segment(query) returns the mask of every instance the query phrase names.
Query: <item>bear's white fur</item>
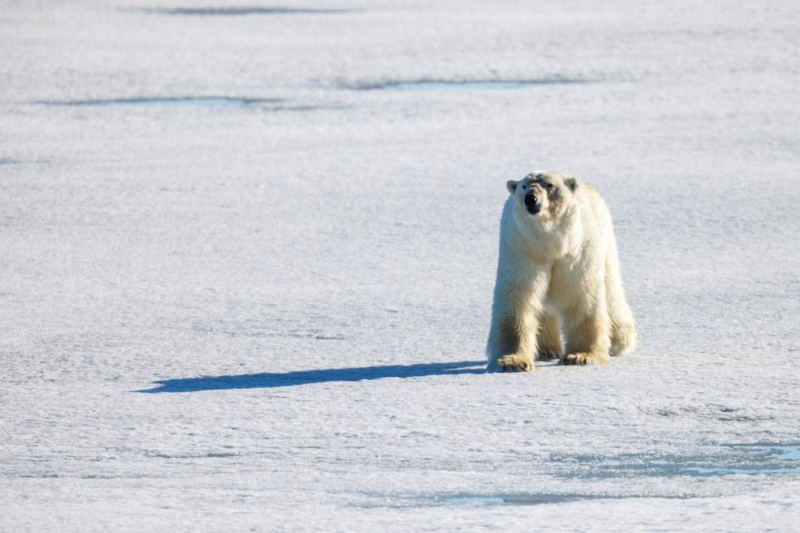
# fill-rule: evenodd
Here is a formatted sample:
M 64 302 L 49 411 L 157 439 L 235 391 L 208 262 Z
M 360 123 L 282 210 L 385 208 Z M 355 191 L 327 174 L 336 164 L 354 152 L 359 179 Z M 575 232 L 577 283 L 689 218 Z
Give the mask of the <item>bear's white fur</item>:
M 612 356 L 625 354 L 635 348 L 637 333 L 635 323 L 622 287 L 617 250 L 610 213 L 604 200 L 592 186 L 576 178 L 549 171 L 540 171 L 528 175 L 521 181 L 510 181 L 506 184 L 510 194 L 503 211 L 497 276 L 487 350 L 489 371 L 529 371 L 534 369 L 534 359 L 559 359 L 565 364 L 583 365 L 605 363 Z

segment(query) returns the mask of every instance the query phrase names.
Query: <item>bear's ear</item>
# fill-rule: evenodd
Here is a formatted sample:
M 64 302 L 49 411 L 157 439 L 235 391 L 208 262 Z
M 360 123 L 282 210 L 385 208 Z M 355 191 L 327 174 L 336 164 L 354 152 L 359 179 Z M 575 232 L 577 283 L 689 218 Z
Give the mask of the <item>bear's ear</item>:
M 575 192 L 576 189 L 578 184 L 577 185 L 577 181 L 574 177 L 570 177 L 564 180 L 565 187 L 566 186 L 570 191 Z
M 516 190 L 517 184 L 518 186 L 519 181 L 511 180 L 510 179 L 507 183 L 507 188 L 509 192 L 509 194 L 514 195 Z

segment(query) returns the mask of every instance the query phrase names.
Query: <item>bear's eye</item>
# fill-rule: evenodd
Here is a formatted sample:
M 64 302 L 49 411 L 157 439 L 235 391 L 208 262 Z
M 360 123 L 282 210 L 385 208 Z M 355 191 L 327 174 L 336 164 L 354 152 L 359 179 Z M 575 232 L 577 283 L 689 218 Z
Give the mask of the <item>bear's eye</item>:
M 542 182 L 542 186 L 543 185 L 545 189 L 550 190 L 554 187 L 553 186 L 551 183 L 547 182 Z

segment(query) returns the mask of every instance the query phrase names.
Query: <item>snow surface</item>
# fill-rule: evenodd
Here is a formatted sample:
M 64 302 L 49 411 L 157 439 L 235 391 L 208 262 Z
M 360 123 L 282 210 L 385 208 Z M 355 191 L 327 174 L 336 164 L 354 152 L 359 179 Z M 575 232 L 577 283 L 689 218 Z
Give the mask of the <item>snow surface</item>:
M 800 342 L 800 177 L 800 3 L 791 0 L 756 2 L 331 1 L 271 3 L 96 1 L 5 2 L 0 8 L 0 493 L 0 531 L 394 531 L 794 530 L 800 515 Z M 598 185 L 615 217 L 626 289 L 642 332 L 637 353 L 591 369 L 542 365 L 527 375 L 487 375 L 483 367 L 505 183 L 539 167 L 574 173 Z

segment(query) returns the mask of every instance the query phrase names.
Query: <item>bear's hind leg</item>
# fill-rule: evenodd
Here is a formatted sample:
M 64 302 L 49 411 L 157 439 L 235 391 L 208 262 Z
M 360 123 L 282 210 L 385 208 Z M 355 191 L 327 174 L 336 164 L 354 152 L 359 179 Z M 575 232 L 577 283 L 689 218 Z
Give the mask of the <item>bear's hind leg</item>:
M 627 354 L 635 349 L 637 342 L 637 332 L 635 324 L 633 320 L 626 322 L 618 323 L 614 321 L 612 328 L 611 338 L 612 344 L 610 352 L 612 356 L 618 356 Z
M 637 343 L 637 330 L 633 314 L 627 302 L 621 280 L 619 269 L 619 263 L 615 243 L 612 244 L 606 263 L 606 269 L 605 286 L 607 294 L 607 306 L 611 324 L 611 330 L 610 334 L 611 342 L 610 355 L 615 356 L 623 355 L 634 350 Z
M 544 312 L 540 321 L 538 332 L 538 348 L 536 356 L 537 360 L 547 361 L 550 360 L 561 359 L 563 352 L 561 336 L 561 327 L 560 318 L 556 315 Z

